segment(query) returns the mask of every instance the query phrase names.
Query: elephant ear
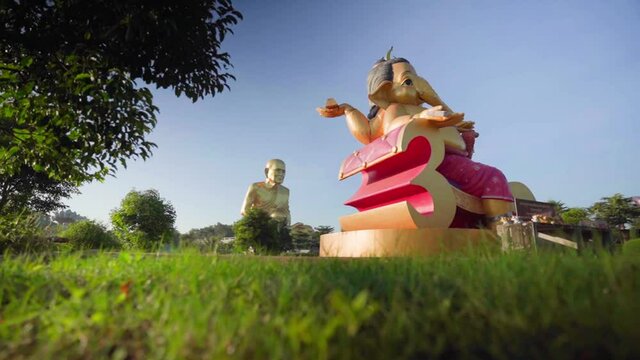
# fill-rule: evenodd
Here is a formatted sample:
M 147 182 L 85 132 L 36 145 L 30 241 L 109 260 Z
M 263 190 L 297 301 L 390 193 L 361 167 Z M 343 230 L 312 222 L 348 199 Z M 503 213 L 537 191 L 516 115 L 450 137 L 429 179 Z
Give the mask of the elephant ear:
M 369 100 L 374 104 L 383 109 L 386 109 L 390 103 L 390 99 L 391 91 L 393 87 L 393 83 L 390 81 L 383 81 L 369 96 Z

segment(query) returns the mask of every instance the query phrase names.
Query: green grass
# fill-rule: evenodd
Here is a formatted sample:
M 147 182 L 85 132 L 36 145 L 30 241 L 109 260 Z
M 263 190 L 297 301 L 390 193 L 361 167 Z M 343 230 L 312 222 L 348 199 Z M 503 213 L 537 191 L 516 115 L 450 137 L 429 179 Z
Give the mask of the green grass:
M 638 358 L 640 354 L 640 259 L 607 255 L 581 256 L 567 254 L 455 255 L 424 259 L 374 259 L 344 260 L 206 256 L 189 252 L 160 257 L 131 253 L 83 256 L 70 254 L 47 258 L 5 257 L 0 264 L 0 358 L 70 359 L 91 358 L 147 359 L 220 358 L 451 358 Z
M 640 238 L 635 238 L 627 241 L 623 244 L 622 249 L 622 253 L 626 255 L 639 256 L 640 256 Z

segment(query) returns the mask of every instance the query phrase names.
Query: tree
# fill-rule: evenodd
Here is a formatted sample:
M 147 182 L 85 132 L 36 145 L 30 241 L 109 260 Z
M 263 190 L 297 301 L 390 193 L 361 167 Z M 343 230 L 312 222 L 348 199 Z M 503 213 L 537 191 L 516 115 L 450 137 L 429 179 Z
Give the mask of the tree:
M 562 214 L 568 210 L 568 208 L 562 201 L 552 200 L 548 200 L 547 203 L 551 204 L 554 206 L 555 212 L 557 216 L 561 216 Z
M 180 242 L 186 245 L 194 245 L 202 249 L 210 250 L 215 249 L 220 245 L 219 240 L 226 237 L 233 237 L 233 229 L 231 225 L 222 224 L 218 222 L 214 225 L 198 229 L 192 229 L 185 234 L 181 235 Z
M 79 192 L 73 183 L 67 181 L 57 181 L 50 178 L 46 173 L 38 172 L 27 166 L 22 165 L 18 172 L 12 175 L 5 173 L 0 168 L 0 215 L 15 212 L 19 212 L 23 209 L 27 209 L 31 211 L 46 213 L 65 207 L 61 200 Z
M 243 17 L 227 0 L 189 0 L 173 2 L 138 0 L 90 1 L 36 0 L 32 1 L 3 1 L 0 6 L 0 124 L 0 187 L 5 186 L 13 176 L 25 181 L 29 176 L 43 178 L 56 197 L 66 197 L 69 193 L 68 187 L 112 174 L 130 159 L 149 157 L 154 145 L 144 137 L 155 127 L 157 110 L 149 89 L 142 84 L 173 89 L 177 96 L 183 94 L 193 101 L 222 92 L 234 77 L 226 71 L 231 66 L 229 54 L 220 51 L 220 46 L 230 28 Z
M 289 232 L 291 237 L 294 248 L 299 250 L 304 249 L 309 249 L 311 246 L 316 236 L 314 229 L 309 225 L 308 225 L 299 222 L 292 225 Z
M 243 218 L 236 222 L 233 227 L 235 235 L 234 247 L 236 251 L 245 252 L 251 247 L 258 253 L 277 254 L 290 249 L 292 245 L 288 230 L 284 224 L 272 219 L 265 211 L 258 208 L 252 208 L 247 212 Z
M 320 247 L 320 237 L 323 235 L 328 234 L 334 232 L 334 228 L 330 226 L 322 225 L 321 226 L 315 227 L 315 233 L 314 240 L 311 245 L 310 248 L 310 253 L 316 255 L 320 254 L 319 253 Z
M 621 193 L 617 193 L 612 196 L 602 198 L 600 202 L 596 202 L 590 209 L 596 219 L 606 221 L 610 226 L 624 229 L 625 224 L 631 223 L 640 216 L 640 207 L 635 203 L 631 197 L 624 197 Z
M 40 214 L 30 212 L 27 210 L 19 213 L 10 213 L 0 216 L 0 255 L 6 251 L 14 251 L 19 253 L 24 252 L 46 250 L 51 248 L 51 242 L 47 240 L 44 233 L 44 229 L 41 225 L 42 221 Z
M 94 221 L 84 219 L 70 224 L 65 230 L 60 233 L 60 237 L 67 239 L 72 247 L 75 249 L 110 249 L 117 248 L 120 246 L 112 234 L 108 232 L 105 226 Z
M 187 241 L 193 241 L 206 239 L 213 238 L 220 239 L 226 237 L 232 237 L 234 234 L 232 225 L 228 225 L 224 224 L 218 222 L 214 225 L 202 228 L 189 230 L 187 233 L 182 235 L 182 238 Z
M 152 189 L 140 192 L 133 190 L 128 193 L 122 201 L 120 208 L 114 209 L 111 214 L 111 218 L 114 232 L 127 248 L 156 249 L 160 246 L 172 240 L 174 233 L 174 225 L 176 217 L 175 211 L 171 203 L 161 198 L 157 190 Z
M 68 210 L 63 210 L 56 212 L 52 215 L 51 220 L 57 224 L 62 225 L 68 225 L 77 222 L 81 221 L 88 220 L 85 216 L 80 215 L 73 211 L 66 209 Z
M 334 228 L 330 226 L 322 225 L 321 226 L 315 227 L 315 231 L 320 235 L 328 234 L 334 232 Z
M 334 228 L 330 226 L 319 226 L 314 228 L 308 225 L 299 222 L 292 225 L 290 229 L 290 233 L 295 250 L 309 250 L 311 254 L 317 253 L 319 250 L 320 236 L 326 234 L 333 232 Z
M 565 224 L 574 225 L 579 225 L 581 222 L 589 219 L 589 214 L 588 210 L 581 208 L 570 208 L 561 214 L 562 219 Z

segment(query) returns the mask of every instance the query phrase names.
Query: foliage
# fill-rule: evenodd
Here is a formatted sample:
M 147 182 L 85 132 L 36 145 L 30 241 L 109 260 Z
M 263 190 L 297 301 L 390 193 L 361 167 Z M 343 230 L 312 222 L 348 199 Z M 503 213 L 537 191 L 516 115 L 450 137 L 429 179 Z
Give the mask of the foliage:
M 111 218 L 114 232 L 123 244 L 128 248 L 134 248 L 151 250 L 173 241 L 174 233 L 174 225 L 176 217 L 175 211 L 171 203 L 161 198 L 157 190 L 152 189 L 144 191 L 130 191 L 121 202 L 120 208 L 114 209 L 111 214 Z
M 119 244 L 113 235 L 107 231 L 104 225 L 95 222 L 90 220 L 82 220 L 70 224 L 66 229 L 59 234 L 60 237 L 67 239 L 74 249 L 105 249 L 118 248 Z
M 585 209 L 581 208 L 569 208 L 560 215 L 562 219 L 565 224 L 576 225 L 583 221 L 588 220 L 589 216 L 589 212 Z
M 635 238 L 627 241 L 623 244 L 622 249 L 622 253 L 626 255 L 631 255 L 640 256 L 640 238 Z
M 635 219 L 632 224 L 632 229 L 630 230 L 637 232 L 639 237 L 640 235 L 640 217 L 639 217 Z
M 185 234 L 181 235 L 181 241 L 186 242 L 193 242 L 210 239 L 220 239 L 226 237 L 233 237 L 233 229 L 232 225 L 228 225 L 217 222 L 215 225 L 197 229 L 192 229 Z
M 604 197 L 600 202 L 596 202 L 590 209 L 596 218 L 607 222 L 611 226 L 623 229 L 625 225 L 632 222 L 640 216 L 640 207 L 635 203 L 631 197 L 625 197 L 621 194 L 617 193 L 610 197 Z
M 568 208 L 564 203 L 565 202 L 554 200 L 548 200 L 547 203 L 552 204 L 555 210 L 556 215 L 560 216 L 565 212 L 569 209 Z
M 216 251 L 220 243 L 220 240 L 214 237 L 194 239 L 195 240 L 183 240 L 183 234 L 180 238 L 180 247 L 185 248 L 195 248 L 201 251 L 206 252 L 212 252 Z
M 44 228 L 40 226 L 41 220 L 40 214 L 23 211 L 24 212 L 6 214 L 0 215 L 0 255 L 6 251 L 18 253 L 40 251 L 50 249 L 51 245 L 44 235 Z
M 214 225 L 196 229 L 191 229 L 188 233 L 180 235 L 180 245 L 184 247 L 195 247 L 201 251 L 210 252 L 214 251 L 218 253 L 227 253 L 232 252 L 233 245 L 223 243 L 219 240 L 226 238 L 233 237 L 233 229 L 232 225 L 227 225 L 219 222 Z
M 640 357 L 637 317 L 640 301 L 640 264 L 634 257 L 517 254 L 486 256 L 459 254 L 428 258 L 364 259 L 357 261 L 262 258 L 201 256 L 192 252 L 160 257 L 125 252 L 115 257 L 110 254 L 93 256 L 63 255 L 46 260 L 18 257 L 6 258 L 0 264 L 2 309 L 0 325 L 0 358 L 66 359 L 73 358 L 200 359 L 204 358 L 329 359 L 345 358 L 388 359 L 519 359 L 631 359 Z
M 324 225 L 320 225 L 320 226 L 314 228 L 315 232 L 315 237 L 313 242 L 310 247 L 310 254 L 317 255 L 319 254 L 320 248 L 320 236 L 334 232 L 334 228 L 331 226 Z
M 88 220 L 87 218 L 73 211 L 67 209 L 56 212 L 51 216 L 51 220 L 57 224 L 62 225 L 68 225 L 80 221 L 84 220 Z
M 330 226 L 325 225 L 321 225 L 314 228 L 314 230 L 319 234 L 317 235 L 322 235 L 332 233 L 334 232 L 334 228 Z
M 238 252 L 244 252 L 248 251 L 250 247 L 257 253 L 264 254 L 277 254 L 292 248 L 290 233 L 284 224 L 273 219 L 263 210 L 256 208 L 252 208 L 238 221 L 234 224 L 233 228 L 235 236 L 234 247 Z
M 233 76 L 226 71 L 230 65 L 229 54 L 220 51 L 220 46 L 230 28 L 243 17 L 227 0 L 191 0 L 169 3 L 140 0 L 90 1 L 4 1 L 0 7 L 0 105 L 0 160 L 1 178 L 16 176 L 21 179 L 35 172 L 37 176 L 66 186 L 104 177 L 115 172 L 118 166 L 125 166 L 128 159 L 140 157 L 146 159 L 155 145 L 144 138 L 156 125 L 157 107 L 153 104 L 151 91 L 140 83 L 173 89 L 177 96 L 184 94 L 193 101 L 224 91 Z
M 311 226 L 301 223 L 296 223 L 291 226 L 290 233 L 292 240 L 293 247 L 297 250 L 308 250 L 308 255 L 316 255 L 319 253 L 320 243 L 320 236 L 334 231 L 333 227 L 324 225 L 313 228 Z
M 78 192 L 74 184 L 68 181 L 59 181 L 51 179 L 46 173 L 38 172 L 27 166 L 22 165 L 17 172 L 11 174 L 0 169 L 0 214 L 12 213 L 19 212 L 25 209 L 32 211 L 46 213 L 64 207 L 62 200 Z M 2 151 L 2 131 L 0 128 L 0 158 Z
M 222 241 L 218 241 L 213 248 L 210 248 L 204 249 L 208 252 L 214 251 L 217 254 L 232 254 L 236 252 L 237 251 L 234 244 L 235 241 L 228 242 Z
M 310 249 L 314 241 L 317 236 L 313 228 L 313 227 L 299 222 L 291 225 L 289 234 L 290 234 L 292 241 L 293 247 L 298 250 L 306 249 Z

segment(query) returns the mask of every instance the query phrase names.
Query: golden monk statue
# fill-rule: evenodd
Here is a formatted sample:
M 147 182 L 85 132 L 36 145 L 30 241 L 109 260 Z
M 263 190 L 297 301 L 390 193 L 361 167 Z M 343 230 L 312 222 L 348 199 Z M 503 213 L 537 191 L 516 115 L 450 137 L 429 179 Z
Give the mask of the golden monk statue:
M 401 58 L 386 58 L 375 63 L 368 76 L 368 95 L 371 106 L 368 116 L 348 104 L 344 103 L 339 105 L 331 98 L 324 108 L 317 109 L 321 116 L 330 118 L 345 115 L 347 126 L 353 136 L 363 144 L 367 144 L 414 120 L 423 120 L 440 129 L 445 145 L 445 154 L 444 159 L 437 169 L 444 177 L 463 191 L 481 199 L 484 212 L 490 222 L 494 222 L 498 217 L 511 212 L 512 195 L 505 177 L 498 169 L 471 160 L 474 140 L 477 134 L 474 130 L 474 122 L 463 121 L 465 114 L 453 112 L 437 94 L 426 80 L 419 76 L 408 60 Z M 429 108 L 422 107 L 424 103 L 433 106 Z
M 285 163 L 279 159 L 270 159 L 265 166 L 265 171 L 266 179 L 262 182 L 257 182 L 250 185 L 247 192 L 242 206 L 241 213 L 243 216 L 252 208 L 258 208 L 268 213 L 272 219 L 283 222 L 288 226 L 290 225 L 289 196 L 289 189 L 282 185 L 286 173 Z

